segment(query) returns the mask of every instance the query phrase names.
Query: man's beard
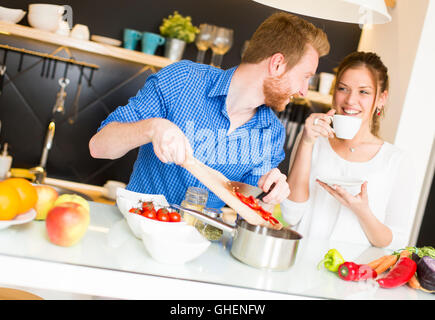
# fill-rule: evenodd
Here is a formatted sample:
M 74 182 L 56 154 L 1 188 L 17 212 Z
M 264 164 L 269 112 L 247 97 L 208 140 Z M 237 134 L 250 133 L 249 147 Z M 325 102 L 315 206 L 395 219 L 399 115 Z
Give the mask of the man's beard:
M 290 95 L 287 90 L 282 89 L 282 85 L 283 81 L 281 77 L 269 77 L 264 80 L 263 87 L 263 91 L 265 99 L 265 104 L 270 107 L 276 112 L 280 112 L 284 111 L 286 107 L 289 102 Z

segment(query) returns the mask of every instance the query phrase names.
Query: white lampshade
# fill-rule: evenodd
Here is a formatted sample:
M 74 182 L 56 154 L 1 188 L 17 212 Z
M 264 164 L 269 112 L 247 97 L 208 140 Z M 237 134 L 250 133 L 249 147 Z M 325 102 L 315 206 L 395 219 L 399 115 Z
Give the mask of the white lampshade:
M 391 17 L 387 10 L 384 0 L 253 0 L 259 3 L 282 10 L 307 16 L 336 21 L 361 24 L 383 24 L 391 21 Z

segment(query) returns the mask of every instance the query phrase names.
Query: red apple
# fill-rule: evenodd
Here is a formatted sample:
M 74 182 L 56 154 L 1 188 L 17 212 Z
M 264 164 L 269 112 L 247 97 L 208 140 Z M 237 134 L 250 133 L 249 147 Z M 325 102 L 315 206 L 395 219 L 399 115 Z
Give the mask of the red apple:
M 89 224 L 90 218 L 89 212 L 81 205 L 73 202 L 65 202 L 55 206 L 48 212 L 46 219 L 46 228 L 50 242 L 60 246 L 71 246 L 77 243 L 84 235 L 87 230 Z
M 57 190 L 47 185 L 36 185 L 35 187 L 37 192 L 38 198 L 37 202 L 34 207 L 37 213 L 35 220 L 45 220 L 48 212 L 54 205 L 55 202 L 58 197 L 58 193 Z

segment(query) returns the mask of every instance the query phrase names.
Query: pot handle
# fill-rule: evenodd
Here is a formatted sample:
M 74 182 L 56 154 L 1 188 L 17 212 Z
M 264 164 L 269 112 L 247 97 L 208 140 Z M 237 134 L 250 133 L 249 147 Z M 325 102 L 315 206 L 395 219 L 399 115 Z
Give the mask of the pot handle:
M 190 214 L 196 218 L 213 226 L 231 234 L 233 236 L 234 236 L 236 229 L 236 228 L 224 222 L 220 221 L 205 214 L 199 211 L 192 209 L 187 208 L 174 204 L 169 204 L 170 207 L 177 210 L 187 211 Z

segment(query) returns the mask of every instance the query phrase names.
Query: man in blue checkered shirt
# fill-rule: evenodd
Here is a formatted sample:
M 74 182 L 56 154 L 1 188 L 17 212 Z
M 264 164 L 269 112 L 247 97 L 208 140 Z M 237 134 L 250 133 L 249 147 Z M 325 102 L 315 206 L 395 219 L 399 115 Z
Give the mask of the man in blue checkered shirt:
M 286 131 L 273 111 L 283 111 L 293 95 L 303 96 L 307 93 L 309 78 L 316 73 L 319 57 L 329 53 L 329 43 L 324 32 L 305 20 L 288 13 L 277 13 L 265 20 L 255 32 L 244 54 L 240 65 L 225 71 L 211 66 L 183 60 L 172 64 L 149 76 L 135 97 L 130 98 L 127 105 L 119 107 L 103 121 L 98 131 L 89 144 L 91 155 L 96 158 L 117 159 L 138 146 L 139 151 L 127 189 L 140 193 L 163 194 L 170 203 L 181 204 L 188 186 L 206 187 L 181 166 L 191 154 L 229 179 L 258 186 L 267 192 L 274 182 L 275 186 L 264 199 L 265 203 L 276 204 L 282 202 L 290 193 L 285 175 L 276 168 L 285 156 L 283 148 Z M 225 204 L 209 190 L 208 207 L 220 208 Z

